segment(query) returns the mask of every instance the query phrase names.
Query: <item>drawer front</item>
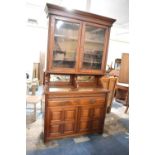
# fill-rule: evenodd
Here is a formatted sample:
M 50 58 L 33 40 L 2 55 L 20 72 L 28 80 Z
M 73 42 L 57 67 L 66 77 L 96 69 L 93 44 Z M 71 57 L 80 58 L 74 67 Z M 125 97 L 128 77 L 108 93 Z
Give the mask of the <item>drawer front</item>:
M 75 99 L 71 98 L 65 99 L 67 98 L 57 99 L 50 99 L 47 101 L 47 105 L 48 107 L 55 106 L 69 106 L 78 105 L 76 106 L 80 105 L 84 105 L 91 104 L 101 105 L 105 104 L 105 97 L 96 98 L 90 97 L 86 97 L 88 98 L 84 97 L 84 99 L 82 96 L 81 98 L 77 98 Z
M 49 107 L 54 106 L 72 106 L 78 104 L 80 100 L 75 100 L 68 98 L 69 99 L 64 98 L 66 99 L 61 98 L 63 99 L 57 99 L 51 100 L 50 98 L 47 102 L 47 106 Z
M 104 97 L 102 98 L 84 98 L 80 100 L 80 105 L 86 105 L 88 104 L 95 105 L 93 104 L 97 105 L 101 105 L 105 104 L 105 98 Z

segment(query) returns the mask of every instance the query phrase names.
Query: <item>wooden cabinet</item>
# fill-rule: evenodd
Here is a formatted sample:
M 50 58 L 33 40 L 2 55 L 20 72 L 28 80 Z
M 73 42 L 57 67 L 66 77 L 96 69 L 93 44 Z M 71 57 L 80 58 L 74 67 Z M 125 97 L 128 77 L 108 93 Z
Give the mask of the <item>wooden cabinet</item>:
M 113 19 L 89 13 L 76 10 L 68 11 L 64 8 L 55 5 L 47 4 L 45 9 L 48 15 L 49 21 L 48 41 L 47 64 L 44 80 L 45 88 L 45 99 L 44 138 L 45 142 L 48 140 L 62 137 L 80 135 L 88 133 L 103 132 L 104 121 L 107 105 L 107 98 L 108 90 L 103 88 L 100 82 L 101 77 L 105 74 L 105 69 L 107 56 L 110 28 L 115 20 Z

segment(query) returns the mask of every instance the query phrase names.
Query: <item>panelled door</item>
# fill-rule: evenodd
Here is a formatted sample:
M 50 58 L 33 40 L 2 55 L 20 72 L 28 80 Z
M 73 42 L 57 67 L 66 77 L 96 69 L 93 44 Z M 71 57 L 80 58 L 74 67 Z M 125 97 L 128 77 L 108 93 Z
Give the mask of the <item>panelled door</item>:
M 79 119 L 78 126 L 78 132 L 88 132 L 101 130 L 103 126 L 103 120 L 104 110 L 105 110 L 104 106 L 94 106 L 88 105 L 90 106 L 83 106 L 79 107 L 79 117 L 78 121 Z
M 61 137 L 64 133 L 65 135 L 67 134 L 71 134 L 75 133 L 76 128 L 77 112 L 77 108 L 75 107 L 61 106 L 63 107 L 52 107 L 48 108 L 48 116 L 46 117 L 48 117 L 47 121 L 48 119 L 48 123 L 49 125 L 47 131 L 49 136 L 52 137 L 56 137 L 61 135 Z

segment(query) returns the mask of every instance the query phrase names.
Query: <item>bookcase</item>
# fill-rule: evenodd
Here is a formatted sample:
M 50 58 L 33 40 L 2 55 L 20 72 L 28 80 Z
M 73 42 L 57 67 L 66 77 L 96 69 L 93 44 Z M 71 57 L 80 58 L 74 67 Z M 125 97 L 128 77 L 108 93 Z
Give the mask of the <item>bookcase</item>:
M 100 81 L 101 78 L 105 73 L 106 62 L 107 58 L 110 29 L 115 20 L 107 17 L 101 16 L 86 12 L 75 10 L 69 11 L 62 7 L 50 4 L 46 4 L 45 10 L 48 16 L 49 21 L 48 32 L 48 40 L 47 63 L 44 81 L 45 87 L 45 102 L 44 135 L 44 140 L 45 142 L 52 139 L 81 135 L 91 133 L 102 133 L 103 131 L 105 117 L 107 105 L 107 95 L 109 91 L 103 88 Z

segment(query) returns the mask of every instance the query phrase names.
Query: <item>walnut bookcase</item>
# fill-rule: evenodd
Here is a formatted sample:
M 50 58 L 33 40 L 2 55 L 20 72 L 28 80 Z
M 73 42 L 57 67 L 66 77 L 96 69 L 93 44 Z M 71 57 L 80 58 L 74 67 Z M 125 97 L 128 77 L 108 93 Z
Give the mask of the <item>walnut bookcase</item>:
M 47 65 L 45 75 L 45 100 L 44 135 L 44 142 L 53 139 L 92 133 L 103 133 L 104 122 L 107 104 L 107 94 L 109 91 L 103 88 L 100 83 L 100 79 L 105 73 L 106 61 L 107 57 L 110 29 L 115 20 L 113 19 L 77 10 L 68 11 L 65 8 L 50 4 L 46 4 L 45 10 L 49 18 L 48 37 Z

